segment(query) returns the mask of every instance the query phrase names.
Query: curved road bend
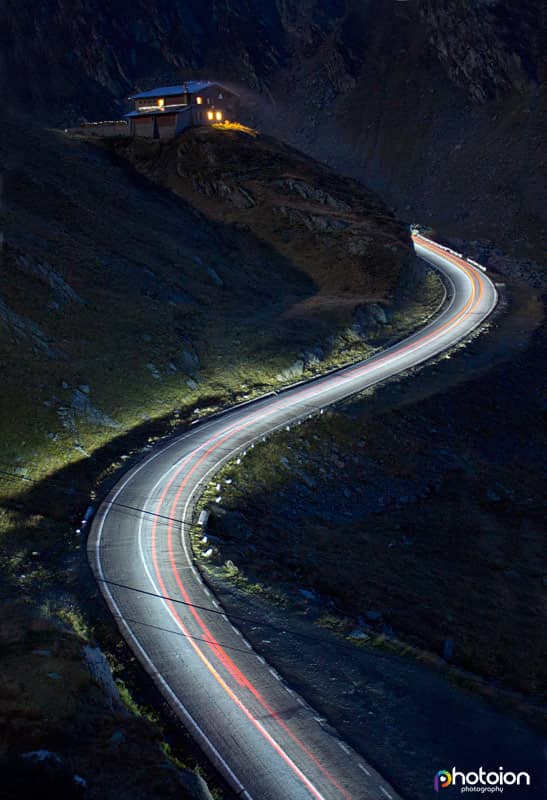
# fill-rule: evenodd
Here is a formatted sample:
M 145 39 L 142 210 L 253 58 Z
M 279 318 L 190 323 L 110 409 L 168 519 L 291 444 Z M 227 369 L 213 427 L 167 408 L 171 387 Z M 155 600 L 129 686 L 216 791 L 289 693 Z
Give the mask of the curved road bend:
M 449 287 L 448 299 L 438 316 L 417 333 L 368 360 L 202 422 L 155 451 L 124 476 L 99 507 L 88 536 L 88 555 L 95 577 L 125 639 L 184 724 L 240 797 L 255 800 L 396 800 L 395 790 L 366 762 L 314 716 L 314 712 L 247 643 L 203 583 L 193 563 L 189 535 L 193 508 L 202 488 L 225 460 L 276 428 L 291 423 L 445 351 L 476 328 L 494 308 L 497 298 L 496 288 L 481 270 L 422 237 L 414 236 L 415 251 L 443 274 Z

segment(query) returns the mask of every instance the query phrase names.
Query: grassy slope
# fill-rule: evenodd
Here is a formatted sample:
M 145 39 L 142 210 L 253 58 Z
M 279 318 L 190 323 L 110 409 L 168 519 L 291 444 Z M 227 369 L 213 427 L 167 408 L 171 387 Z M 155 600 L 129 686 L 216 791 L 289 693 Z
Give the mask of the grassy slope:
M 112 679 L 108 664 L 91 645 L 82 650 L 82 631 L 73 632 L 54 618 L 38 611 L 23 601 L 2 602 L 2 622 L 0 626 L 0 653 L 2 660 L 2 680 L 0 684 L 1 720 L 3 735 L 0 763 L 3 769 L 3 790 L 5 797 L 30 797 L 38 782 L 43 794 L 69 800 L 114 798 L 139 800 L 157 796 L 182 800 L 193 798 L 185 781 L 195 782 L 194 774 L 185 770 L 194 764 L 192 756 L 185 762 L 166 760 L 164 753 L 163 732 L 156 719 L 136 704 L 120 677 Z M 16 756 L 45 749 L 53 751 L 59 760 L 50 758 L 43 762 Z M 86 787 L 74 780 L 76 775 L 85 781 Z
M 179 777 L 168 772 L 161 744 L 164 733 L 145 721 L 120 722 L 120 707 L 110 708 L 82 659 L 82 644 L 95 633 L 109 652 L 129 661 L 109 618 L 93 597 L 97 590 L 86 571 L 82 538 L 74 534 L 78 518 L 99 483 L 147 440 L 186 424 L 199 405 L 201 413 L 279 384 L 276 375 L 304 349 L 321 343 L 327 364 L 368 353 L 371 345 L 348 330 L 355 299 L 349 296 L 348 274 L 359 283 L 358 301 L 388 296 L 407 253 L 406 233 L 374 199 L 348 182 L 330 188 L 355 205 L 375 243 L 367 259 L 338 249 L 339 234 L 328 228 L 308 235 L 300 218 L 284 222 L 283 229 L 295 238 L 287 249 L 265 229 L 234 225 L 238 210 L 226 216 L 206 214 L 133 172 L 124 161 L 90 143 L 31 126 L 27 120 L 9 120 L 4 126 L 1 147 L 4 172 L 3 245 L 0 278 L 0 353 L 4 381 L 0 398 L 0 562 L 3 594 L 23 600 L 15 615 L 21 635 L 0 637 L 5 693 L 17 683 L 16 702 L 6 707 L 5 731 L 0 758 L 5 764 L 24 749 L 53 748 L 88 781 L 91 796 L 108 796 L 110 763 L 120 757 L 130 768 L 119 772 L 116 792 L 155 794 L 159 780 L 165 793 L 181 792 Z M 307 181 L 324 181 L 324 171 L 309 161 L 271 142 L 257 144 L 262 158 L 269 147 L 283 154 L 285 167 L 294 158 L 297 173 L 305 165 Z M 68 716 L 87 732 L 97 730 L 97 746 L 80 749 L 61 732 Z M 35 645 L 52 653 L 35 657 L 46 673 L 36 682 L 36 672 L 22 669 L 25 653 Z M 307 304 L 327 285 L 328 298 L 346 296 L 329 304 L 321 315 L 308 313 Z M 308 255 L 309 245 L 324 249 L 319 273 Z M 17 720 L 29 712 L 35 721 L 32 730 Z M 125 744 L 116 744 L 110 737 L 121 725 Z M 78 633 L 74 639 L 59 625 L 58 616 Z M 184 755 L 189 746 L 176 735 L 175 740 Z M 123 689 L 122 696 L 134 711 L 132 697 Z M 97 752 L 105 768 L 95 769 Z M 138 680 L 138 674 L 129 669 L 129 680 Z
M 375 200 L 349 182 L 329 180 L 352 208 L 353 228 L 366 228 L 365 254 L 356 256 L 338 244 L 356 238 L 353 231 L 339 233 L 320 229 L 310 233 L 301 221 L 283 224 L 283 232 L 295 238 L 286 248 L 267 225 L 236 230 L 232 223 L 246 212 L 232 207 L 221 221 L 208 219 L 196 210 L 128 172 L 92 144 L 71 140 L 55 132 L 9 128 L 3 145 L 10 168 L 6 175 L 7 207 L 0 296 L 26 327 L 22 332 L 10 320 L 5 321 L 0 346 L 7 367 L 2 401 L 2 458 L 39 465 L 38 475 L 81 455 L 75 444 L 88 452 L 139 423 L 208 398 L 226 403 L 241 394 L 267 386 L 281 368 L 289 365 L 303 347 L 325 342 L 327 336 L 345 331 L 356 301 L 389 296 L 408 248 L 405 232 Z M 266 184 L 278 176 L 271 154 L 283 154 L 283 170 L 305 171 L 308 180 L 326 180 L 320 166 L 274 143 L 218 135 L 219 158 L 259 163 Z M 71 405 L 75 388 L 88 385 L 90 403 L 117 423 L 117 427 L 89 424 L 93 413 L 80 413 L 72 429 L 61 423 L 59 411 Z M 331 304 L 331 313 L 309 317 L 306 306 L 326 285 L 329 295 L 345 294 L 344 302 Z M 169 174 L 176 162 L 168 148 L 148 162 L 149 172 Z M 266 202 L 261 220 L 270 220 L 283 192 L 279 188 L 274 202 Z M 66 282 L 79 299 L 68 298 L 58 280 Z M 310 246 L 318 253 L 317 260 L 309 257 Z M 316 216 L 332 217 L 321 207 Z M 195 153 L 189 152 L 190 163 L 196 164 Z M 207 153 L 200 161 L 207 168 Z
M 219 538 L 214 565 L 232 564 L 218 573 L 267 595 L 288 596 L 301 587 L 333 600 L 339 615 L 350 617 L 339 624 L 346 633 L 361 621 L 372 645 L 384 633 L 441 657 L 446 639 L 454 643 L 450 661 L 485 678 L 538 698 L 545 688 L 544 637 L 545 562 L 543 552 L 545 466 L 541 430 L 542 395 L 536 383 L 543 362 L 544 332 L 540 327 L 526 352 L 515 352 L 511 361 L 480 377 L 472 371 L 486 366 L 496 354 L 479 342 L 438 371 L 452 370 L 456 387 L 427 398 L 427 386 L 437 371 L 431 366 L 417 379 L 417 400 L 404 380 L 376 390 L 372 396 L 289 433 L 279 433 L 247 455 L 241 466 L 225 468 L 234 482 L 223 488 L 223 502 L 211 525 L 211 533 Z M 380 612 L 369 621 L 364 612 Z

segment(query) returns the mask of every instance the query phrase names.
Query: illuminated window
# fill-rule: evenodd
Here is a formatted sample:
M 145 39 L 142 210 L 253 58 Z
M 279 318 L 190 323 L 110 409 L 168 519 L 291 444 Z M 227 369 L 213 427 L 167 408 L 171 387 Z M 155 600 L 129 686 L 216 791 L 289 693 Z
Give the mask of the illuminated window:
M 216 120 L 221 121 L 223 115 L 221 111 L 217 111 L 215 115 L 216 119 Z
M 163 98 L 158 98 L 157 103 L 158 107 L 159 107 L 163 109 L 165 102 Z
M 207 115 L 208 120 L 212 120 L 214 119 L 214 115 L 213 111 L 209 111 L 208 110 Z
M 197 96 L 196 98 L 196 102 L 199 106 L 200 105 L 203 103 L 203 98 L 201 96 Z

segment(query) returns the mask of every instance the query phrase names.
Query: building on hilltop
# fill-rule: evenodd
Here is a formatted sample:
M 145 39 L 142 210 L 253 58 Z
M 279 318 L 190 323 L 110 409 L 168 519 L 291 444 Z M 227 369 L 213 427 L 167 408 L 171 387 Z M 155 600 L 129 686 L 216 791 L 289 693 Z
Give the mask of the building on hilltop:
M 133 95 L 129 99 L 135 102 L 135 109 L 125 116 L 129 124 L 128 135 L 149 138 L 170 139 L 189 127 L 213 124 L 234 119 L 237 109 L 238 95 L 221 84 L 209 81 L 186 81 L 179 85 L 160 87 Z

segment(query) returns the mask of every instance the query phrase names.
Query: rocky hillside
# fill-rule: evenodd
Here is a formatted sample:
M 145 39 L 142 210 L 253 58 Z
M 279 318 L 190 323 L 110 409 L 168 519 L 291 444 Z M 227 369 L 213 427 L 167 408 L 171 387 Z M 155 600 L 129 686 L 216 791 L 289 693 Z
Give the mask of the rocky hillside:
M 120 139 L 111 145 L 144 175 L 175 192 L 210 218 L 251 233 L 269 245 L 313 280 L 318 292 L 314 306 L 351 309 L 361 301 L 388 300 L 399 277 L 399 266 L 408 253 L 408 234 L 378 198 L 353 181 L 342 177 L 308 157 L 276 140 L 247 129 L 223 124 L 187 131 L 175 141 L 167 143 Z
M 378 635 L 411 644 L 507 688 L 515 689 L 543 701 L 547 674 L 538 641 L 546 645 L 544 629 L 545 560 L 542 556 L 544 533 L 545 440 L 540 423 L 543 401 L 536 377 L 543 359 L 546 333 L 537 331 L 526 359 L 519 357 L 480 376 L 474 363 L 485 343 L 453 356 L 452 376 L 466 367 L 469 377 L 465 384 L 426 398 L 437 372 L 450 378 L 450 365 L 429 366 L 423 374 L 377 389 L 373 397 L 353 401 L 295 432 L 279 434 L 249 454 L 240 466 L 231 465 L 224 471 L 232 480 L 223 489 L 223 505 L 211 503 L 210 543 L 214 548 L 213 561 L 221 567 L 228 561 L 253 581 L 289 597 L 302 593 L 317 611 L 347 615 L 348 630 L 357 630 L 364 643 L 374 646 Z
M 1 601 L 0 650 L 2 661 L 2 681 L 0 685 L 1 719 L 3 733 L 0 760 L 4 775 L 2 795 L 7 799 L 32 797 L 38 784 L 43 794 L 63 800 L 144 800 L 153 796 L 184 800 L 200 800 L 211 796 L 204 793 L 204 781 L 191 770 L 169 760 L 162 748 L 162 732 L 151 716 L 148 720 L 142 716 L 143 709 L 127 706 L 128 690 L 119 676 L 114 681 L 109 664 L 100 650 L 85 642 L 66 626 L 22 600 Z M 129 769 L 120 768 L 120 764 L 129 765 Z
M 13 779 L 8 791 L 24 797 L 30 780 L 43 780 L 61 797 L 106 797 L 205 796 L 195 775 L 179 768 L 197 763 L 179 727 L 170 733 L 137 717 L 145 714 L 122 682 L 114 687 L 107 663 L 95 647 L 99 640 L 114 666 L 132 667 L 85 564 L 85 533 L 79 533 L 81 516 L 90 500 L 141 449 L 203 414 L 315 371 L 371 352 L 370 327 L 394 328 L 388 305 L 402 273 L 414 275 L 408 232 L 372 194 L 276 141 L 223 130 L 188 135 L 164 149 L 148 142 L 123 156 L 113 148 L 47 129 L 15 115 L 4 122 L 0 151 L 3 165 L 2 267 L 0 271 L 0 359 L 3 371 L 0 404 L 0 585 L 4 598 L 20 597 L 21 605 L 4 613 L 18 622 L 0 629 L 2 724 L 0 763 Z M 195 166 L 196 185 L 186 192 L 190 162 Z M 323 314 L 309 313 L 319 302 Z M 92 671 L 101 658 L 101 676 Z
M 353 309 L 368 302 L 389 299 L 411 250 L 408 234 L 376 197 L 350 181 L 340 179 L 315 162 L 274 141 L 223 130 L 190 132 L 170 146 L 134 142 L 126 153 L 148 178 L 139 177 L 125 160 L 95 144 L 11 122 L 3 139 L 5 206 L 3 265 L 0 281 L 1 354 L 6 368 L 1 417 L 3 450 L 6 461 L 40 462 L 42 451 L 50 453 L 49 468 L 66 462 L 67 446 L 76 458 L 135 425 L 208 397 L 217 402 L 262 389 L 305 348 L 320 346 L 326 357 L 354 322 Z M 20 424 L 13 426 L 13 407 L 20 410 Z M 317 304 L 325 311 L 320 315 L 308 315 Z M 159 188 L 171 186 L 182 198 Z M 352 343 L 340 341 L 342 351 Z
M 12 105 L 33 109 L 41 118 L 64 125 L 81 117 L 118 116 L 124 107 L 123 99 L 134 87 L 193 74 L 229 81 L 241 90 L 249 117 L 262 127 L 377 189 L 407 219 L 437 225 L 443 232 L 488 240 L 525 258 L 538 260 L 545 247 L 545 155 L 541 148 L 545 129 L 546 5 L 538 0 L 447 0 L 373 3 L 354 0 L 289 2 L 284 0 L 221 2 L 147 3 L 139 0 L 114 12 L 100 0 L 80 0 L 67 6 L 63 0 L 54 3 L 12 4 L 3 33 L 1 81 Z

